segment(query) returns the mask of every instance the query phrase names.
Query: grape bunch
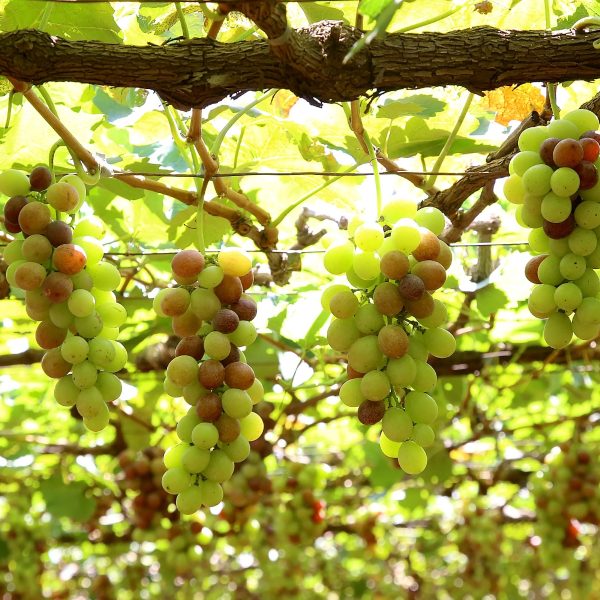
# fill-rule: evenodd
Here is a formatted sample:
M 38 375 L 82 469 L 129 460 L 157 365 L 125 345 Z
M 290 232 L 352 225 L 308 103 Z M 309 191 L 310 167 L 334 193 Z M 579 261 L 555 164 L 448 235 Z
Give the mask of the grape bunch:
M 324 267 L 334 275 L 345 275 L 349 284 L 334 284 L 325 290 L 322 297 L 322 306 L 334 316 L 327 330 L 327 340 L 332 349 L 347 354 L 347 379 L 341 387 L 339 394 L 341 402 L 349 407 L 357 408 L 359 421 L 367 426 L 382 422 L 380 445 L 384 454 L 397 459 L 401 468 L 408 474 L 419 474 L 427 465 L 427 455 L 424 449 L 434 442 L 434 432 L 431 426 L 437 417 L 438 407 L 431 394 L 437 382 L 436 372 L 427 362 L 429 354 L 441 358 L 450 356 L 457 345 L 452 334 L 441 327 L 447 320 L 447 312 L 444 302 L 432 296 L 446 281 L 446 272 L 452 261 L 450 247 L 438 237 L 445 225 L 445 218 L 440 211 L 432 207 L 419 209 L 412 201 L 394 200 L 383 208 L 381 222 L 351 221 L 348 231 L 350 238 L 340 239 L 329 246 L 324 257 Z
M 250 257 L 238 250 L 224 249 L 218 253 L 216 264 L 206 264 L 204 256 L 196 250 L 182 250 L 172 259 L 173 276 L 180 286 L 161 290 L 153 302 L 158 316 L 171 317 L 173 330 L 181 339 L 176 349 L 176 355 L 167 367 L 164 388 L 167 394 L 175 398 L 182 397 L 190 406 L 188 412 L 178 423 L 176 430 L 180 443 L 170 448 L 165 455 L 164 462 L 167 469 L 161 481 L 166 492 L 177 494 L 176 506 L 184 514 L 194 513 L 202 506 L 213 506 L 221 502 L 223 494 L 222 484 L 232 477 L 235 464 L 246 460 L 250 453 L 250 442 L 259 438 L 263 430 L 263 420 L 253 409 L 263 398 L 264 390 L 240 348 L 247 347 L 256 339 L 257 333 L 252 321 L 258 312 L 256 302 L 245 292 L 253 282 Z
M 163 462 L 163 449 L 156 447 L 145 448 L 142 452 L 137 453 L 129 449 L 123 450 L 118 457 L 119 465 L 123 472 L 123 477 L 118 479 L 120 487 L 125 490 L 131 490 L 137 492 L 131 503 L 134 514 L 132 521 L 137 528 L 148 529 L 164 516 L 172 521 L 178 519 L 178 513 L 169 511 L 170 497 L 162 488 L 161 480 L 165 470 Z
M 556 349 L 568 346 L 574 334 L 582 340 L 594 339 L 600 332 L 600 280 L 595 270 L 600 267 L 600 185 L 598 178 L 600 146 L 599 118 L 593 113 L 584 109 L 576 109 L 545 126 L 536 126 L 523 131 L 518 139 L 519 152 L 510 160 L 509 173 L 503 188 L 506 199 L 517 205 L 516 218 L 521 225 L 532 229 L 529 236 L 530 247 L 537 254 L 525 265 L 525 277 L 534 284 L 528 303 L 530 312 L 537 318 L 545 319 L 544 338 L 548 345 Z
M 109 410 L 107 404 L 118 399 L 123 388 L 116 374 L 126 365 L 128 351 L 117 340 L 120 326 L 125 322 L 127 315 L 125 308 L 117 302 L 114 292 L 120 284 L 120 273 L 114 265 L 103 260 L 104 252 L 100 241 L 105 233 L 103 223 L 95 217 L 82 218 L 72 227 L 60 218 L 60 214 L 75 215 L 84 201 L 87 191 L 84 182 L 76 175 L 67 175 L 54 184 L 51 171 L 46 166 L 37 166 L 29 175 L 13 169 L 0 173 L 0 193 L 9 197 L 4 206 L 4 225 L 7 231 L 15 236 L 22 233 L 24 239 L 16 238 L 5 247 L 3 256 L 7 265 L 6 278 L 13 289 L 18 288 L 24 292 L 27 315 L 38 323 L 35 335 L 36 343 L 46 351 L 41 362 L 42 369 L 49 377 L 57 379 L 54 391 L 55 400 L 64 407 L 76 407 L 86 427 L 96 432 L 105 428 L 109 421 Z

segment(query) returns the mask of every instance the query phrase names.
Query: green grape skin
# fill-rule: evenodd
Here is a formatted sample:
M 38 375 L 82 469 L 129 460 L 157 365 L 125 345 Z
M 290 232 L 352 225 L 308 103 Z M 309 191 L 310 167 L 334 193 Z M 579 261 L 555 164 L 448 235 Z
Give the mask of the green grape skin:
M 384 232 L 380 225 L 376 223 L 363 223 L 357 227 L 354 233 L 354 244 L 361 250 L 368 252 L 374 252 L 378 250 L 384 239 Z M 347 269 L 340 272 L 345 272 Z
M 394 387 L 401 388 L 411 386 L 417 374 L 417 369 L 415 360 L 411 355 L 407 354 L 399 358 L 389 360 L 386 367 L 386 373 L 391 383 Z
M 355 271 L 352 266 L 346 273 L 346 278 L 350 284 L 355 288 L 366 290 L 368 290 L 378 283 L 379 279 L 377 278 L 370 279 L 368 280 L 360 277 Z
M 71 312 L 70 312 L 66 303 L 60 303 L 58 304 L 51 304 L 49 308 L 49 318 L 52 323 L 58 327 L 66 329 L 69 328 L 72 323 L 74 318 Z
M 430 393 L 435 389 L 437 382 L 437 375 L 435 369 L 425 361 L 415 360 L 416 374 L 410 386 L 416 391 Z
M 578 286 L 575 283 L 569 282 L 568 283 L 564 283 L 557 287 L 554 294 L 554 300 L 558 308 L 568 313 L 574 311 L 581 303 L 583 298 L 582 293 Z
M 578 127 L 572 121 L 563 119 L 554 119 L 547 127 L 548 137 L 553 137 L 563 139 L 571 138 L 576 139 L 579 137 L 578 132 Z
M 574 231 L 567 237 L 568 241 L 569 247 L 574 254 L 581 256 L 587 256 L 595 250 L 597 246 L 597 239 L 595 231 L 578 227 L 576 227 Z
M 60 181 L 72 185 L 77 191 L 79 197 L 79 201 L 72 211 L 73 214 L 79 211 L 81 206 L 85 200 L 87 193 L 87 189 L 82 179 L 78 175 L 74 174 L 68 174 L 61 178 Z M 93 220 L 94 224 L 95 222 L 97 226 L 102 226 L 102 230 L 104 229 L 102 224 L 100 220 L 96 217 L 88 217 L 87 219 Z
M 92 266 L 99 264 L 104 255 L 103 245 L 96 239 L 87 235 L 86 237 L 73 237 L 72 243 L 79 245 L 85 252 L 87 258 L 86 265 L 88 269 Z
M 429 355 L 423 338 L 423 334 L 419 333 L 414 333 L 409 339 L 409 345 L 408 354 L 416 360 L 420 360 L 427 361 Z
M 4 250 L 2 255 L 5 262 L 10 266 L 15 262 L 24 260 L 22 249 L 24 244 L 24 240 L 15 239 L 8 243 Z
M 434 207 L 425 207 L 417 210 L 413 218 L 416 223 L 426 228 L 437 236 L 441 235 L 445 227 L 446 223 L 444 214 L 438 209 Z
M 383 206 L 381 214 L 384 221 L 388 226 L 391 226 L 397 222 L 400 218 L 414 218 L 414 215 L 417 213 L 418 205 L 415 201 L 406 199 L 394 199 Z
M 80 390 L 73 382 L 71 377 L 68 375 L 61 378 L 56 382 L 53 394 L 56 401 L 62 406 L 69 408 L 75 406 Z
M 384 371 L 373 370 L 366 373 L 360 380 L 360 389 L 362 394 L 367 400 L 378 401 L 385 399 L 390 394 L 391 388 L 390 380 Z
M 240 435 L 244 436 L 249 442 L 255 441 L 257 439 L 262 435 L 264 428 L 264 424 L 260 416 L 257 413 L 253 412 L 240 420 Z
M 340 275 L 346 272 L 351 267 L 353 260 L 355 248 L 353 242 L 346 240 L 331 245 L 326 251 L 324 256 L 323 263 L 326 270 L 333 275 Z
M 95 387 L 91 387 L 80 390 L 76 402 L 76 407 L 80 415 L 85 419 L 92 419 L 106 410 L 106 404 L 99 390 Z
M 242 435 L 238 435 L 236 439 L 228 444 L 222 444 L 221 448 L 234 463 L 244 462 L 250 454 L 251 450 L 249 441 Z
M 89 430 L 93 432 L 99 432 L 106 428 L 110 421 L 110 412 L 106 404 L 99 405 L 98 413 L 91 417 L 83 417 L 83 423 L 85 427 Z
M 546 220 L 553 223 L 560 223 L 566 220 L 571 215 L 572 204 L 570 198 L 562 197 L 550 192 L 543 197 L 541 205 L 541 215 Z
M 430 424 L 434 422 L 437 417 L 438 411 L 437 403 L 435 401 L 430 395 L 422 392 L 411 391 L 406 395 L 405 400 L 406 411 L 415 423 L 419 423 Z
M 365 373 L 382 367 L 385 363 L 385 359 L 383 354 L 379 348 L 377 335 L 369 335 L 358 339 L 351 345 L 348 351 L 348 361 L 351 367 L 360 373 Z
M 103 369 L 115 359 L 116 351 L 111 341 L 100 337 L 96 337 L 89 341 L 89 347 L 88 358 L 91 363 L 99 369 Z
M 190 294 L 190 305 L 192 310 L 197 317 L 205 321 L 211 321 L 215 315 L 221 308 L 221 302 L 212 289 L 197 288 Z
M 596 114 L 586 109 L 575 109 L 562 116 L 562 120 L 571 122 L 577 127 L 577 133 L 575 139 L 578 139 L 585 131 L 595 131 L 599 129 L 600 125 L 599 120 Z
M 122 393 L 122 384 L 120 379 L 112 373 L 106 372 L 99 372 L 97 377 L 96 384 L 97 389 L 100 391 L 105 402 L 112 402 L 118 400 Z
M 29 178 L 26 173 L 15 169 L 7 169 L 0 173 L 0 194 L 10 197 L 17 196 L 26 196 L 30 190 L 30 183 Z
M 354 316 L 359 306 L 359 300 L 351 290 L 345 290 L 335 294 L 331 299 L 329 306 L 330 312 L 336 317 L 342 319 L 350 318 Z
M 580 288 L 583 298 L 597 296 L 600 292 L 600 279 L 597 273 L 591 268 L 585 270 L 582 276 L 574 280 L 574 283 Z
M 560 260 L 557 256 L 549 255 L 541 262 L 538 268 L 538 276 L 541 283 L 556 286 L 563 282 L 563 277 L 560 272 Z
M 219 483 L 208 480 L 204 481 L 200 481 L 198 486 L 201 491 L 202 499 L 202 503 L 204 506 L 211 507 L 218 505 L 223 499 L 223 489 Z
M 600 226 L 600 203 L 591 201 L 582 201 L 576 208 L 574 212 L 574 217 L 577 225 L 585 229 L 594 229 Z
M 373 304 L 368 303 L 363 305 L 358 308 L 354 317 L 354 320 L 359 332 L 363 334 L 375 334 L 384 326 L 385 322 L 383 316 Z
M 395 442 L 391 440 L 382 432 L 380 436 L 379 443 L 382 452 L 386 457 L 397 459 L 400 446 L 400 442 Z
M 199 487 L 194 485 L 191 485 L 181 492 L 177 494 L 176 501 L 176 507 L 182 514 L 187 515 L 193 514 L 199 510 L 203 503 L 203 498 L 202 493 Z
M 95 299 L 91 293 L 84 289 L 75 289 L 72 293 L 67 301 L 67 306 L 74 317 L 87 317 L 94 313 L 95 305 Z
M 558 196 L 568 198 L 577 192 L 579 188 L 580 182 L 579 176 L 576 171 L 567 167 L 561 167 L 552 173 L 550 184 L 551 183 L 552 192 Z
M 534 126 L 523 131 L 519 136 L 518 143 L 519 150 L 524 151 L 528 151 L 539 152 L 540 147 L 544 140 L 551 137 L 546 126 Z
M 531 313 L 539 318 L 545 318 L 557 310 L 557 306 L 554 297 L 556 287 L 546 284 L 538 284 L 533 287 L 527 303 Z
M 98 239 L 102 239 L 104 235 L 105 227 L 101 219 L 93 215 L 79 220 L 74 227 L 73 232 L 74 237 L 92 237 Z M 77 191 L 81 191 L 81 187 L 80 189 Z
M 579 339 L 584 340 L 589 340 L 597 338 L 600 333 L 600 325 L 591 325 L 579 319 L 576 311 L 572 321 L 573 332 Z
M 544 220 L 541 211 L 542 201 L 543 201 L 541 196 L 526 195 L 523 205 L 520 208 L 522 222 L 529 228 L 535 229 L 543 226 Z
M 167 469 L 162 477 L 162 486 L 165 491 L 171 494 L 180 494 L 185 490 L 189 488 L 191 484 L 191 478 L 189 473 L 180 467 L 174 467 L 176 468 Z
M 381 274 L 380 263 L 380 256 L 376 252 L 370 251 L 359 251 L 354 254 L 353 258 L 352 267 L 355 273 L 362 279 L 368 281 L 376 278 Z
M 168 469 L 174 468 L 182 466 L 182 460 L 184 453 L 188 450 L 190 446 L 188 444 L 180 443 L 167 449 L 165 453 L 163 458 L 163 462 L 164 466 Z
M 190 440 L 194 445 L 200 449 L 209 449 L 213 447 L 218 443 L 219 435 L 217 428 L 211 423 L 197 423 L 193 428 L 191 432 Z
M 587 265 L 585 257 L 580 256 L 571 252 L 569 252 L 560 259 L 559 268 L 560 274 L 564 279 L 573 280 L 578 279 L 585 273 Z
M 529 168 L 524 174 L 522 178 L 524 187 L 526 194 L 541 197 L 548 193 L 551 189 L 551 178 L 554 172 L 552 168 L 545 164 L 537 164 Z
M 413 421 L 406 411 L 398 407 L 388 408 L 383 418 L 382 423 L 383 432 L 388 439 L 393 442 L 402 442 L 407 440 L 411 437 L 413 430 Z
M 178 421 L 176 428 L 176 433 L 181 442 L 188 443 L 188 444 L 193 442 L 193 432 L 195 428 L 200 422 L 196 414 L 194 413 L 188 413 Z M 196 443 L 199 448 L 204 449 Z
M 332 349 L 341 352 L 346 352 L 351 348 L 352 344 L 360 338 L 360 333 L 353 318 L 347 319 L 333 319 L 329 326 L 326 335 L 328 343 Z
M 569 318 L 565 313 L 560 312 L 556 312 L 549 316 L 545 324 L 543 334 L 546 342 L 551 348 L 560 349 L 566 347 L 571 341 L 573 334 L 573 330 L 571 322 Z
M 413 429 L 412 435 L 412 439 L 420 446 L 424 448 L 429 447 L 432 445 L 435 439 L 435 434 L 433 430 L 429 425 L 423 424 L 416 424 Z
M 398 462 L 403 471 L 410 475 L 416 475 L 422 472 L 427 465 L 427 456 L 423 448 L 413 441 L 411 440 L 402 443 L 398 452 Z
M 94 386 L 97 380 L 98 370 L 88 359 L 73 365 L 72 374 L 73 383 L 82 390 Z
M 331 312 L 330 308 L 330 304 L 332 299 L 336 294 L 344 292 L 348 292 L 352 293 L 351 289 L 347 286 L 342 284 L 334 284 L 327 287 L 323 292 L 321 296 L 321 304 L 322 308 L 326 311 Z
M 446 358 L 453 354 L 456 348 L 456 341 L 453 335 L 447 330 L 439 328 L 434 328 L 425 330 L 423 337 L 428 352 L 432 355 L 439 358 Z
M 575 313 L 578 319 L 583 323 L 590 325 L 600 325 L 600 299 L 593 297 L 588 297 L 583 299 Z
M 202 472 L 209 464 L 210 456 L 209 450 L 199 448 L 193 445 L 187 447 L 181 458 L 181 465 L 187 472 L 195 474 Z
M 434 309 L 431 315 L 427 317 L 419 318 L 417 319 L 421 325 L 429 329 L 437 328 L 444 324 L 448 320 L 448 316 L 447 309 L 444 303 L 437 299 L 434 299 Z
M 547 253 L 549 250 L 550 240 L 541 227 L 533 229 L 529 232 L 528 239 L 529 244 L 532 250 L 537 253 Z
M 78 334 L 85 338 L 90 339 L 99 335 L 103 330 L 103 324 L 101 318 L 95 310 L 92 314 L 85 317 L 74 317 L 74 324 Z
M 253 404 L 249 395 L 246 391 L 232 388 L 225 391 L 221 397 L 223 409 L 226 414 L 235 419 L 242 419 L 251 413 Z
M 356 408 L 366 399 L 362 393 L 361 388 L 361 378 L 352 378 L 343 383 L 339 391 L 339 397 L 342 403 L 347 406 L 352 408 Z
M 410 254 L 417 248 L 421 240 L 421 234 L 419 230 L 419 226 L 414 220 L 405 218 L 399 220 L 392 229 L 391 237 L 396 249 L 401 251 L 408 256 Z
M 252 401 L 253 405 L 255 405 L 264 399 L 264 386 L 258 378 L 255 379 L 251 386 L 246 390 L 250 397 Z
M 515 174 L 513 174 L 506 178 L 503 185 L 503 193 L 506 200 L 513 204 L 517 204 L 519 205 L 523 204 L 526 193 L 522 178 Z
M 115 358 L 103 367 L 104 369 L 112 373 L 119 371 L 124 368 L 127 362 L 128 358 L 128 354 L 126 349 L 121 343 L 111 340 L 112 345 L 115 350 Z
M 205 478 L 216 483 L 222 483 L 231 478 L 234 470 L 234 462 L 228 457 L 226 453 L 221 450 L 216 449 L 211 452 L 209 463 L 202 473 Z
M 538 152 L 530 151 L 522 151 L 513 156 L 509 164 L 509 174 L 514 174 L 520 177 L 522 177 L 529 168 L 537 164 L 542 164 L 542 160 Z
M 196 381 L 198 374 L 198 363 L 193 357 L 186 355 L 180 355 L 171 360 L 167 367 L 166 374 L 169 379 L 177 386 L 183 387 Z
M 70 336 L 61 344 L 61 355 L 66 361 L 72 364 L 78 364 L 86 360 L 89 353 L 89 344 L 83 337 L 77 336 Z
M 104 325 L 108 327 L 119 327 L 123 325 L 127 318 L 127 312 L 124 306 L 116 302 L 114 303 L 104 303 L 96 306 L 97 311 L 102 320 Z
M 568 245 L 568 241 L 566 238 L 552 239 L 548 238 L 547 250 L 543 253 L 550 253 L 560 258 L 564 257 L 567 254 L 571 252 Z
M 94 286 L 100 290 L 109 292 L 115 290 L 120 286 L 121 276 L 117 268 L 112 264 L 105 262 L 101 262 L 97 264 L 89 266 L 87 270 L 90 274 L 94 282 Z
M 236 330 L 231 333 L 227 334 L 228 340 L 239 348 L 243 348 L 252 345 L 257 338 L 258 334 L 256 328 L 252 322 L 241 320 L 237 326 Z M 205 352 L 210 355 L 207 349 L 206 342 L 208 335 L 205 339 Z M 229 354 L 229 350 L 227 353 L 224 358 Z
M 201 287 L 209 289 L 213 289 L 219 285 L 223 281 L 224 275 L 223 269 L 217 265 L 208 265 L 200 272 L 197 278 L 198 282 Z

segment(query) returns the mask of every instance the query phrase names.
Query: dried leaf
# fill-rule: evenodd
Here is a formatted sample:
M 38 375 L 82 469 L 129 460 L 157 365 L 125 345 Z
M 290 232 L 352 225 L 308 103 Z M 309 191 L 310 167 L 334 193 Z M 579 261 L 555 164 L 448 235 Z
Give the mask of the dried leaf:
M 543 95 L 538 88 L 531 84 L 527 83 L 515 88 L 511 87 L 503 87 L 487 92 L 482 102 L 483 107 L 496 112 L 495 121 L 502 125 L 507 126 L 511 120 L 516 120 L 520 121 L 527 117 L 532 111 L 541 111 L 544 105 L 545 99 Z
M 299 98 L 291 92 L 287 90 L 281 90 L 277 92 L 274 98 L 273 103 L 276 108 L 279 115 L 280 116 L 287 118 L 291 109 L 295 104 Z

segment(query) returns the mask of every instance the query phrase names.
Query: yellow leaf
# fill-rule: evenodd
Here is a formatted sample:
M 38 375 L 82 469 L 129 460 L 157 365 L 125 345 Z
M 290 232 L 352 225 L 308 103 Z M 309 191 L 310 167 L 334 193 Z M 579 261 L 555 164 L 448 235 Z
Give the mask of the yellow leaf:
M 298 100 L 298 97 L 291 92 L 287 90 L 279 90 L 273 99 L 273 103 L 279 116 L 287 118 L 291 109 L 295 104 Z
M 496 113 L 495 121 L 502 125 L 507 126 L 511 120 L 516 120 L 520 121 L 527 117 L 533 111 L 541 111 L 544 105 L 545 99 L 539 89 L 531 84 L 527 83 L 515 88 L 511 87 L 504 87 L 493 90 L 486 93 L 482 101 L 482 106 Z

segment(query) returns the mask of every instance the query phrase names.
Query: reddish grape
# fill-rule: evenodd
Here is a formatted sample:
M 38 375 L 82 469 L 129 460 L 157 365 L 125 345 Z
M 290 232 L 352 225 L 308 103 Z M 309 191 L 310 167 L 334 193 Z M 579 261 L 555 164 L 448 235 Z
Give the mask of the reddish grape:
M 59 272 L 52 272 L 47 276 L 42 285 L 42 289 L 46 297 L 53 303 L 58 303 L 65 302 L 69 297 L 73 291 L 73 281 L 66 275 Z
M 67 334 L 67 330 L 56 326 L 51 321 L 41 321 L 36 330 L 35 337 L 36 341 L 41 348 L 49 350 L 60 346 L 65 339 Z
M 199 367 L 198 372 L 198 379 L 201 385 L 210 390 L 218 387 L 222 385 L 224 380 L 225 368 L 220 362 L 213 359 L 205 360 Z
M 239 278 L 242 284 L 242 286 L 244 291 L 251 287 L 254 282 L 254 274 L 253 269 L 249 271 L 244 275 L 243 275 Z
M 421 239 L 418 246 L 411 254 L 419 261 L 428 260 L 435 260 L 440 252 L 440 242 L 437 236 L 427 229 L 421 229 Z
M 544 163 L 554 168 L 556 167 L 553 158 L 553 153 L 555 148 L 557 144 L 561 141 L 560 138 L 547 138 L 541 145 L 539 152 L 542 159 Z
M 218 310 L 213 319 L 212 324 L 214 330 L 227 334 L 227 333 L 231 333 L 236 330 L 240 320 L 237 314 L 232 309 L 223 308 Z
M 589 130 L 585 132 L 580 136 L 580 140 L 584 138 L 590 138 L 596 140 L 600 145 L 600 133 L 593 130 Z
M 204 354 L 204 345 L 203 338 L 197 335 L 185 336 L 179 342 L 175 350 L 175 356 L 186 355 L 191 356 L 199 361 Z
M 538 275 L 538 270 L 539 266 L 544 259 L 549 255 L 545 254 L 541 254 L 530 259 L 525 266 L 525 270 L 524 270 L 526 278 L 531 282 L 535 284 L 540 284 L 541 282 Z
M 233 304 L 239 301 L 243 291 L 242 284 L 239 277 L 224 275 L 222 282 L 217 286 L 214 289 L 215 294 L 223 304 Z
M 596 139 L 590 138 L 581 138 L 580 142 L 583 148 L 584 153 L 583 160 L 592 162 L 596 161 L 600 153 L 600 144 Z
M 23 196 L 12 196 L 6 203 L 4 207 L 4 218 L 14 224 L 18 224 L 18 220 L 20 212 L 23 208 L 28 202 L 27 198 Z
M 203 255 L 196 250 L 190 249 L 192 250 L 183 250 L 176 254 L 172 260 L 171 266 L 174 274 L 178 277 L 185 278 L 195 277 L 203 270 L 205 263 Z
M 57 247 L 64 244 L 71 244 L 73 237 L 73 231 L 71 227 L 62 221 L 52 221 L 47 227 L 44 233 L 52 245 L 52 246 Z
M 257 304 L 254 299 L 247 295 L 243 294 L 241 298 L 235 303 L 231 305 L 231 309 L 236 313 L 240 320 L 251 321 L 256 317 L 258 309 Z
M 405 276 L 410 271 L 410 265 L 407 257 L 403 252 L 396 250 L 388 252 L 381 258 L 380 266 L 381 272 L 388 278 L 398 280 Z
M 574 168 L 580 179 L 580 183 L 579 190 L 585 190 L 590 189 L 595 186 L 598 181 L 598 176 L 597 169 L 594 163 L 587 161 L 583 161 Z
M 220 361 L 223 366 L 226 366 L 232 363 L 239 361 L 240 357 L 240 352 L 237 346 L 231 344 L 230 352 L 228 356 L 224 359 Z
M 576 225 L 575 219 L 572 213 L 565 221 L 558 223 L 554 223 L 544 220 L 543 225 L 543 229 L 546 235 L 552 239 L 561 239 L 567 237 L 575 229 Z
M 227 385 L 231 388 L 235 388 L 245 390 L 251 387 L 255 379 L 255 375 L 253 369 L 247 364 L 239 362 L 234 362 L 225 366 L 224 378 Z
M 400 280 L 398 284 L 398 288 L 402 297 L 408 300 L 418 300 L 425 291 L 425 286 L 422 280 L 417 276 L 412 274 L 408 274 Z
M 196 413 L 201 420 L 205 422 L 215 422 L 222 416 L 222 405 L 220 397 L 214 393 L 209 393 L 198 400 L 196 407 Z
M 23 206 L 19 214 L 18 223 L 24 233 L 31 235 L 37 233 L 43 233 L 51 221 L 51 213 L 49 207 L 41 202 L 37 201 L 32 201 Z
M 553 158 L 554 164 L 558 167 L 566 167 L 575 168 L 583 159 L 583 148 L 580 142 L 570 138 L 559 140 L 553 151 Z
M 405 305 L 406 310 L 413 316 L 419 319 L 428 317 L 433 313 L 435 306 L 433 298 L 426 290 L 417 300 L 406 300 Z
M 229 443 L 234 441 L 239 435 L 241 430 L 239 421 L 223 413 L 214 424 L 216 426 L 219 433 L 219 440 L 224 443 Z
M 31 191 L 43 191 L 47 189 L 52 182 L 52 174 L 49 168 L 43 165 L 41 166 L 36 166 L 31 172 L 29 176 L 30 185 Z
M 384 401 L 375 401 L 365 400 L 359 405 L 357 415 L 359 420 L 362 424 L 369 425 L 375 424 L 382 420 L 386 409 Z
M 58 271 L 68 275 L 75 275 L 84 269 L 87 261 L 87 257 L 85 251 L 80 246 L 73 244 L 62 244 L 55 249 L 53 256 L 53 264 Z

